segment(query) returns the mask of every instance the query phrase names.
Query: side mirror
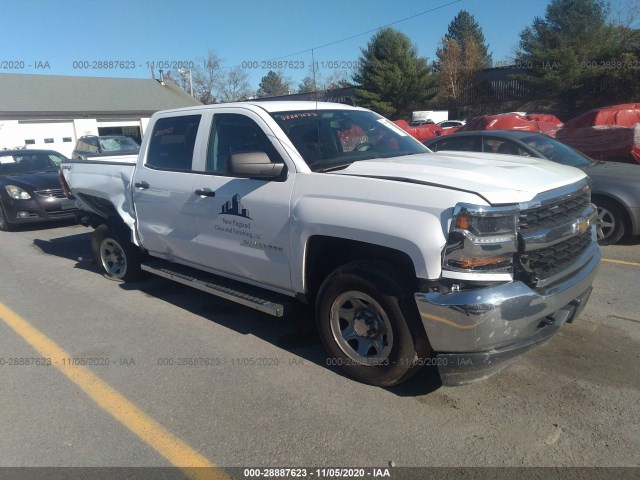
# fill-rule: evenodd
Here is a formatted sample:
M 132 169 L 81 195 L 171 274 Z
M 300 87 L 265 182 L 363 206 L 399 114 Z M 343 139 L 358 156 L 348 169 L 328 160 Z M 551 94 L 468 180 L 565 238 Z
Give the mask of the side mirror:
M 246 176 L 251 178 L 270 179 L 275 178 L 280 176 L 284 168 L 285 163 L 272 163 L 267 154 L 261 151 L 249 152 L 232 154 L 230 160 L 230 172 L 235 175 Z

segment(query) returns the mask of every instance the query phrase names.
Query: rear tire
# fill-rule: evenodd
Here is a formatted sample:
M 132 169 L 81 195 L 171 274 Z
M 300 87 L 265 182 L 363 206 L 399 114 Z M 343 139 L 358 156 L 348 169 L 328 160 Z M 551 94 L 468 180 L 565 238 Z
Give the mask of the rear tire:
M 105 273 L 110 277 L 123 282 L 134 282 L 140 279 L 142 271 L 140 267 L 142 255 L 139 249 L 127 238 L 123 228 L 121 229 L 113 228 L 104 224 L 97 227 L 94 232 L 91 241 L 92 250 L 94 257 L 100 265 Z
M 404 286 L 399 275 L 393 273 L 393 266 L 375 261 L 357 261 L 338 268 L 326 278 L 319 290 L 316 311 L 316 319 L 321 339 L 330 356 L 327 364 L 339 366 L 350 376 L 362 382 L 377 386 L 388 387 L 401 383 L 419 370 L 420 361 L 431 353 L 410 288 Z

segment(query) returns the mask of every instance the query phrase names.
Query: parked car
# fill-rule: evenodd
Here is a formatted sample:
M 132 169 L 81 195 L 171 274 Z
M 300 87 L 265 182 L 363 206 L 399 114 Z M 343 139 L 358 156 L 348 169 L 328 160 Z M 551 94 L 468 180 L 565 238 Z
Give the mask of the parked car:
M 60 187 L 57 174 L 59 163 L 68 159 L 57 152 L 49 150 L 29 150 L 21 149 L 0 151 L 0 230 L 5 231 L 10 230 L 16 224 L 59 220 L 75 218 L 79 211 L 75 205 L 75 200 L 67 198 Z
M 85 160 L 89 158 L 102 157 L 109 157 L 119 155 L 137 155 L 140 147 L 133 139 L 125 136 L 110 135 L 104 136 L 96 136 L 91 135 L 80 137 L 77 141 L 76 146 L 72 153 L 72 159 L 81 160 Z
M 640 235 L 640 166 L 636 165 L 597 161 L 593 160 L 566 144 L 542 134 L 523 131 L 486 131 L 461 132 L 425 141 L 425 145 L 435 151 L 451 150 L 456 151 L 489 152 L 503 154 L 528 156 L 547 159 L 559 163 L 580 168 L 593 180 L 592 200 L 598 208 L 598 216 L 599 224 L 597 228 L 599 243 L 605 245 L 617 243 L 626 233 L 630 235 Z
M 443 129 L 448 129 L 458 127 L 465 125 L 465 121 L 459 120 L 447 120 L 445 121 L 439 122 L 437 125 Z

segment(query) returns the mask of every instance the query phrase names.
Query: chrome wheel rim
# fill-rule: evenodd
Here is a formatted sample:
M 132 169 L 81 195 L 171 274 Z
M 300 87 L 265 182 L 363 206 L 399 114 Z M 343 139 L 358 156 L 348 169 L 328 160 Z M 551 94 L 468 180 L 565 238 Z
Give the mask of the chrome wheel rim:
M 380 304 L 367 294 L 359 291 L 347 291 L 338 296 L 332 304 L 330 314 L 330 325 L 333 338 L 343 353 L 356 363 L 367 366 L 384 365 L 384 361 L 389 357 L 393 344 L 393 334 L 389 318 Z
M 608 210 L 602 207 L 598 206 L 597 209 L 597 234 L 598 240 L 602 240 L 608 238 L 612 234 L 615 229 L 616 225 L 616 220 L 612 213 Z
M 127 269 L 126 255 L 124 250 L 118 242 L 112 238 L 104 238 L 100 245 L 100 256 L 102 264 L 104 268 L 110 276 L 121 279 L 125 276 Z

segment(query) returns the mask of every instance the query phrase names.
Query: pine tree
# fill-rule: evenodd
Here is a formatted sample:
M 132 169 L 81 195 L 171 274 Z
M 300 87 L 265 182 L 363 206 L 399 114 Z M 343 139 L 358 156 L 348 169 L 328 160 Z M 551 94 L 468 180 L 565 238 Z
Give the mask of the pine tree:
M 369 42 L 366 49 L 362 49 L 359 67 L 352 78 L 358 87 L 357 91 L 359 104 L 386 116 L 399 118 L 422 106 L 430 97 L 427 90 L 434 84 L 426 58 L 418 56 L 417 49 L 406 35 L 391 28 L 385 28 L 378 31 Z

